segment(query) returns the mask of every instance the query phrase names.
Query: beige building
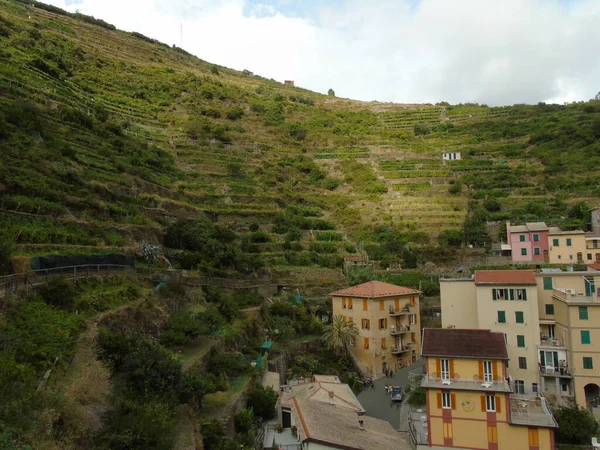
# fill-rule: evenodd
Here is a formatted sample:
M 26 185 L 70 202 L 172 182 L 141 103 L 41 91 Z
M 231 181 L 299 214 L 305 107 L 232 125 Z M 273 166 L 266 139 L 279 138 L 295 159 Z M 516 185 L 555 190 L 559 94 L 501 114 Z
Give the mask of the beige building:
M 419 301 L 421 291 L 378 281 L 372 281 L 331 293 L 333 315 L 341 315 L 347 320 L 355 323 L 359 332 L 353 352 L 361 367 L 363 372 L 375 377 L 385 373 L 386 369 L 396 370 L 415 362 L 420 356 L 420 324 Z
M 281 394 L 278 404 L 278 421 L 264 426 L 257 438 L 262 441 L 264 449 L 279 448 L 289 450 L 321 450 L 334 449 L 361 450 L 365 449 L 374 450 L 412 450 L 411 446 L 392 426 L 389 422 L 366 416 L 363 408 L 349 386 L 340 382 L 336 376 L 316 375 L 306 383 L 285 387 L 285 391 Z M 277 432 L 278 423 L 282 428 Z
M 521 449 L 554 450 L 554 429 L 558 426 L 544 398 L 533 395 L 513 393 L 508 378 L 508 363 L 509 355 L 503 333 L 480 329 L 425 329 L 423 333 L 423 356 L 426 361 L 426 374 L 421 385 L 426 389 L 426 421 L 409 422 L 410 436 L 427 436 L 425 442 L 417 442 L 419 448 L 447 449 L 451 448 L 508 450 Z
M 479 328 L 505 333 L 510 364 L 508 370 L 516 393 L 534 393 L 539 391 L 540 378 L 537 365 L 538 359 L 537 349 L 540 343 L 538 302 L 536 280 L 532 270 L 519 270 L 517 271 L 476 271 L 473 278 L 447 279 L 440 279 L 440 287 L 442 318 L 442 327 L 447 328 Z
M 548 234 L 549 256 L 549 262 L 552 264 L 568 264 L 583 263 L 586 256 L 586 237 L 585 232 L 581 230 L 567 231 L 562 231 L 558 228 L 551 227 Z

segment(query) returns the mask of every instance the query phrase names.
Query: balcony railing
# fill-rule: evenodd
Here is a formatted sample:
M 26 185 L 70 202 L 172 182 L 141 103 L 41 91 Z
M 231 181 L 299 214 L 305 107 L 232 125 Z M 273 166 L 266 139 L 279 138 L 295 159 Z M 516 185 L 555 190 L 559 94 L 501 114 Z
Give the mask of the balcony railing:
M 557 424 L 548 406 L 545 398 L 540 395 L 512 394 L 509 398 L 510 415 L 509 419 L 511 423 L 521 425 L 549 427 L 557 427 Z
M 390 334 L 393 335 L 398 335 L 411 332 L 411 327 L 406 325 L 402 325 L 404 326 L 392 327 L 390 329 Z
M 413 343 L 405 343 L 400 346 L 397 346 L 391 347 L 391 353 L 394 354 L 400 354 L 402 353 L 411 351 L 413 347 Z
M 562 377 L 573 378 L 568 367 L 564 366 L 555 367 L 555 366 L 540 366 L 540 373 L 544 376 Z
M 568 303 L 574 302 L 575 303 L 598 303 L 598 296 L 596 292 L 592 293 L 592 295 L 584 295 L 580 293 L 576 293 L 569 291 L 558 289 L 553 289 L 553 297 Z
M 475 375 L 471 378 L 464 378 L 454 373 L 452 377 L 441 377 L 436 374 L 432 374 L 424 377 L 421 386 L 427 388 L 466 390 L 500 392 L 513 392 L 507 380 L 499 377 L 495 380 L 481 380 L 478 375 Z
M 403 315 L 408 314 L 410 313 L 408 305 L 400 309 L 396 309 L 392 306 L 389 307 L 389 314 L 392 316 L 399 316 Z

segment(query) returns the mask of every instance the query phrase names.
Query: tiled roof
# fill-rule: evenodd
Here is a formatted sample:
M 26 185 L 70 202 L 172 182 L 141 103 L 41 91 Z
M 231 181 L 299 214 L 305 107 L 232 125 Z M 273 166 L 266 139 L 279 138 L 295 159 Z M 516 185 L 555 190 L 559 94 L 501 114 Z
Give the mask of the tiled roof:
M 596 270 L 600 271 L 600 264 L 588 264 L 588 269 Z
M 475 284 L 502 284 L 535 285 L 536 283 L 533 270 L 479 270 L 475 272 Z
M 528 232 L 528 230 L 527 226 L 523 225 L 519 225 L 517 226 L 511 226 L 510 229 L 511 233 L 523 233 Z
M 410 288 L 395 285 L 379 281 L 371 281 L 359 285 L 337 291 L 328 295 L 335 296 L 362 297 L 367 298 L 374 298 L 396 296 L 401 295 L 418 294 L 422 293 L 420 291 Z
M 508 359 L 507 351 L 503 333 L 480 329 L 442 329 L 426 328 L 423 333 L 422 352 L 422 356 L 433 356 L 467 358 Z
M 373 450 L 408 450 L 412 448 L 408 442 L 386 421 L 363 415 L 364 430 L 359 429 L 357 413 L 350 409 L 325 403 L 315 402 L 306 399 L 294 397 L 293 401 L 294 421 L 299 424 L 298 428 L 301 442 L 312 442 L 330 447 L 352 450 L 362 450 L 366 449 Z
M 282 400 L 282 404 L 286 405 L 289 404 L 292 398 L 305 398 L 322 403 L 333 404 L 356 411 L 363 411 L 365 410 L 348 384 L 342 383 L 336 378 L 336 380 L 329 380 L 323 376 L 315 376 L 315 381 L 307 383 L 298 384 L 291 387 L 290 391 L 283 394 Z
M 546 231 L 548 230 L 548 226 L 543 222 L 535 222 L 531 223 L 526 223 L 526 225 L 529 231 Z
M 569 235 L 580 234 L 584 234 L 586 233 L 582 230 L 562 230 L 558 229 L 558 231 L 554 230 L 552 230 L 548 233 L 551 235 Z

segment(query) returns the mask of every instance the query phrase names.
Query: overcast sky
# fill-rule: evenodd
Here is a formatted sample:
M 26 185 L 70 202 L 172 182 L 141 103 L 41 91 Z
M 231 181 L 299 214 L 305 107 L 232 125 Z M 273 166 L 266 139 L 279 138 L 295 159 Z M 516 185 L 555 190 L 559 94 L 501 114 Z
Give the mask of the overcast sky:
M 101 18 L 126 31 L 136 31 L 166 43 L 180 45 L 180 24 L 183 24 L 183 48 L 207 61 L 239 70 L 247 69 L 257 74 L 278 80 L 291 79 L 299 86 L 325 93 L 332 87 L 338 96 L 356 99 L 416 103 L 447 101 L 452 103 L 475 102 L 491 105 L 588 100 L 600 90 L 600 0 L 241 0 L 44 0 L 57 6 Z

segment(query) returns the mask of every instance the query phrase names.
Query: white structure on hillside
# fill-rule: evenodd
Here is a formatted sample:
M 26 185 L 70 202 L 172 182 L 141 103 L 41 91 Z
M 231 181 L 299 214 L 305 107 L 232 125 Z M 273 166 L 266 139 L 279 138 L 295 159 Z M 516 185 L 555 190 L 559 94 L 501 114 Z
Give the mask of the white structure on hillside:
M 442 156 L 443 161 L 448 161 L 461 160 L 461 153 L 459 152 L 444 152 L 443 151 Z

